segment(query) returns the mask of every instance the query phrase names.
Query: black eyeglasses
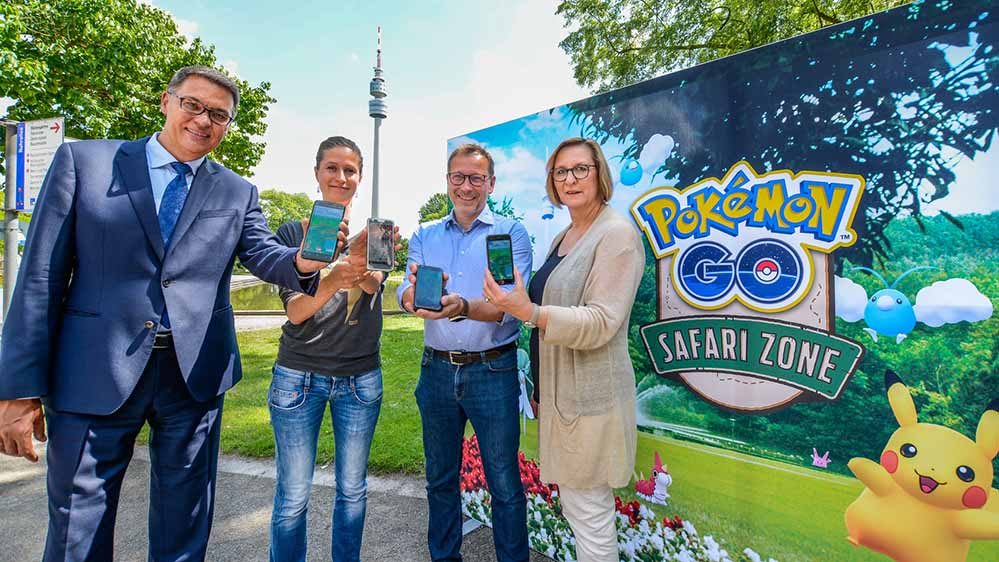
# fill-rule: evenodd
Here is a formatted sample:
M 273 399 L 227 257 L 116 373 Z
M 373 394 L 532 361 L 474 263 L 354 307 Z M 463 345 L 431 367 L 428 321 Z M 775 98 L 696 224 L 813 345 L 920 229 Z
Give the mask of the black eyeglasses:
M 477 187 L 481 187 L 488 180 L 490 176 L 478 174 L 466 174 L 459 172 L 452 172 L 445 175 L 450 183 L 455 186 L 462 186 L 467 179 L 470 185 Z
M 207 112 L 210 120 L 214 123 L 221 126 L 227 126 L 233 121 L 234 117 L 224 110 L 215 108 L 209 108 L 201 102 L 192 97 L 180 96 L 169 89 L 167 93 L 177 98 L 179 101 L 181 109 L 190 114 L 197 115 Z
M 582 180 L 588 177 L 591 168 L 597 168 L 598 166 L 594 164 L 579 164 L 570 169 L 568 168 L 553 168 L 550 172 L 555 182 L 565 182 L 570 171 L 576 180 Z

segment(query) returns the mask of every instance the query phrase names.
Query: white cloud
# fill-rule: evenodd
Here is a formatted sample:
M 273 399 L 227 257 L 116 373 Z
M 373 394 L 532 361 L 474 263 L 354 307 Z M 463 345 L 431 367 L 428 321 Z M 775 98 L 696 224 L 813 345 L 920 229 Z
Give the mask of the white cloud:
M 836 315 L 848 322 L 855 322 L 863 318 L 864 312 L 867 302 L 867 295 L 865 289 L 860 285 L 850 279 L 838 276 L 834 276 L 834 288 Z
M 199 29 L 199 25 L 196 21 L 182 19 L 172 16 L 177 27 L 179 33 L 186 37 L 190 42 L 198 33 Z
M 350 61 L 354 63 L 358 63 L 360 60 L 359 54 L 355 52 L 351 52 L 353 53 L 350 53 Z
M 0 117 L 5 116 L 9 108 L 16 103 L 17 99 L 6 97 L 0 97 Z
M 960 278 L 954 278 L 935 282 L 917 292 L 914 310 L 917 320 L 933 327 L 938 327 L 946 323 L 957 323 L 962 321 L 976 322 L 988 319 L 993 314 L 993 306 L 990 300 L 977 289 L 970 281 Z
M 195 21 L 178 18 L 161 6 L 157 6 L 154 0 L 137 0 L 137 4 L 153 7 L 171 16 L 174 21 L 179 33 L 185 37 L 190 42 L 198 34 L 199 28 L 199 24 Z
M 222 66 L 230 73 L 235 76 L 239 76 L 239 62 L 233 59 L 229 59 L 222 62 Z

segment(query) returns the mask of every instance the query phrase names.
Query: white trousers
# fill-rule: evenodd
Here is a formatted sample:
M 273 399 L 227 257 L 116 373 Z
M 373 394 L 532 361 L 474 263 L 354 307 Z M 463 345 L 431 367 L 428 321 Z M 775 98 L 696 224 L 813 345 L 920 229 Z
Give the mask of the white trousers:
M 605 486 L 589 489 L 568 488 L 560 485 L 559 490 L 563 512 L 571 527 L 576 540 L 577 562 L 615 562 L 619 560 L 617 546 L 617 534 L 615 524 L 615 506 L 613 490 L 609 486 Z

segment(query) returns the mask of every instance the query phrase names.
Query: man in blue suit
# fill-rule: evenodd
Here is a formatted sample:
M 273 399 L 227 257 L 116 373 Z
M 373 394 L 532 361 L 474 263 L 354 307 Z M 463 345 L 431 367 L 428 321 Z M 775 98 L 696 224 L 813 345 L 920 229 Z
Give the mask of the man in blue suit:
M 0 452 L 37 461 L 31 436 L 44 441 L 47 427 L 49 525 L 44 560 L 111 560 L 117 502 L 136 436 L 148 421 L 150 461 L 149 560 L 204 560 L 211 525 L 223 394 L 242 377 L 228 286 L 235 257 L 261 279 L 312 294 L 324 263 L 302 259 L 299 249 L 282 246 L 266 226 L 254 185 L 206 157 L 222 140 L 239 104 L 239 89 L 225 76 L 207 67 L 185 67 L 176 73 L 160 99 L 166 123 L 158 134 L 136 141 L 84 141 L 61 145 L 46 177 L 34 215 L 0 347 Z

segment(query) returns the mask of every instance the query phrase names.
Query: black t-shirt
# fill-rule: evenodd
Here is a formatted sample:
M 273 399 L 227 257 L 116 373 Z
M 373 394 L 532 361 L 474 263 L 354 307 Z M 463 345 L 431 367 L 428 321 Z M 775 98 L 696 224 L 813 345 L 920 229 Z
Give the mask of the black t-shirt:
M 381 289 L 374 295 L 370 295 L 357 288 L 339 291 L 310 318 L 298 325 L 287 322 L 283 325 L 278 353 L 277 362 L 286 367 L 333 376 L 354 376 L 380 367 L 380 337 L 382 326 L 382 314 Z M 292 221 L 281 225 L 276 234 L 279 240 L 287 246 L 299 247 L 305 234 L 300 222 Z M 279 294 L 286 307 L 289 300 L 300 293 L 282 287 Z
M 560 244 L 553 251 L 539 270 L 533 274 L 529 283 L 528 294 L 531 302 L 541 306 L 544 288 L 553 269 L 563 260 L 564 256 L 558 256 Z M 533 397 L 535 401 L 540 401 L 539 382 L 539 353 L 540 341 L 538 329 L 534 328 L 531 333 L 530 346 L 531 373 L 534 386 Z

